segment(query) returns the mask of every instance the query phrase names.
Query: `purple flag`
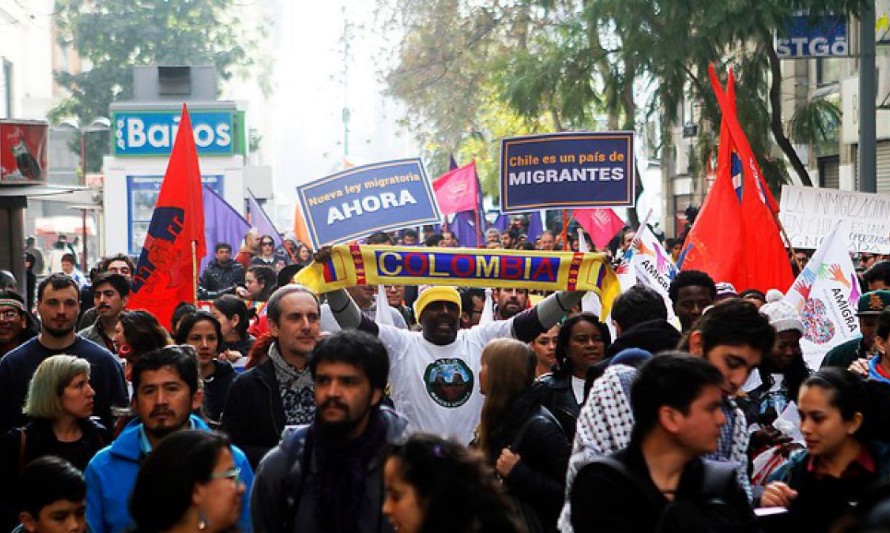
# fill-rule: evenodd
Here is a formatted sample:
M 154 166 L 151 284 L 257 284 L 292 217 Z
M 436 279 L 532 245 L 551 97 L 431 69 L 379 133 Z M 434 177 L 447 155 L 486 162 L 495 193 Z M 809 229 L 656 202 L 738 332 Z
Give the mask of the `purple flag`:
M 204 222 L 204 230 L 207 253 L 201 262 L 200 271 L 203 272 L 209 262 L 214 259 L 216 243 L 225 242 L 231 245 L 234 253 L 239 249 L 245 235 L 251 227 L 244 218 L 228 203 L 205 184 L 203 188 Z
M 510 223 L 510 215 L 500 213 L 492 226 L 497 229 L 502 233 L 509 227 Z
M 472 211 L 467 211 L 456 214 L 449 228 L 458 240 L 460 246 L 465 247 L 475 247 L 479 246 L 478 235 L 475 224 L 475 213 Z
M 528 238 L 528 242 L 535 243 L 536 239 L 540 236 L 543 231 L 543 225 L 540 212 L 538 211 L 532 211 L 529 216 L 529 223 L 527 236 Z
M 248 202 L 248 208 L 250 215 L 250 221 L 253 227 L 257 228 L 260 235 L 270 235 L 275 243 L 276 250 L 282 244 L 282 240 L 278 231 L 271 220 L 255 198 L 251 191 L 248 190 L 249 195 Z

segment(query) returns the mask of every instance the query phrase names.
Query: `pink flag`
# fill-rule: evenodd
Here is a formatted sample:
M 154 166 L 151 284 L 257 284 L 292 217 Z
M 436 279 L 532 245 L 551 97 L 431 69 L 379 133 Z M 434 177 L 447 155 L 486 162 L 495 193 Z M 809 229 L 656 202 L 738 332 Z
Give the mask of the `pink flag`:
M 610 241 L 626 224 L 621 218 L 617 216 L 612 208 L 593 208 L 591 209 L 578 209 L 574 210 L 574 217 L 583 228 L 591 235 L 591 239 L 597 248 L 601 250 L 607 246 Z
M 434 191 L 443 215 L 454 214 L 465 211 L 473 211 L 477 209 L 478 187 L 478 182 L 476 174 L 475 160 L 467 165 L 448 172 L 436 179 L 433 184 Z

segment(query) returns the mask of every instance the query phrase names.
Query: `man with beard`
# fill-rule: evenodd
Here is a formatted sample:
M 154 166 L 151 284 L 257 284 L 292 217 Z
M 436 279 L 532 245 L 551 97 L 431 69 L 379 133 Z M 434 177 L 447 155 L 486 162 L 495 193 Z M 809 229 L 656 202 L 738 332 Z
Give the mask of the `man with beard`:
M 479 373 L 482 349 L 493 338 L 510 337 L 529 342 L 554 325 L 575 305 L 579 304 L 584 292 L 557 291 L 534 307 L 505 320 L 495 321 L 467 329 L 460 329 L 461 295 L 454 287 L 432 286 L 421 292 L 413 307 L 422 331 L 408 331 L 376 323 L 364 316 L 345 290 L 327 292 L 329 304 L 340 326 L 345 329 L 356 328 L 378 336 L 390 355 L 390 391 L 396 410 L 408 420 L 409 430 L 451 435 L 464 444 L 469 443 L 478 424 L 483 402 L 476 379 Z
M 128 284 L 132 282 L 132 275 L 135 270 L 135 265 L 133 261 L 129 256 L 122 254 L 116 254 L 116 255 L 105 257 L 101 260 L 98 266 L 98 270 L 99 274 L 106 273 L 118 274 L 124 277 Z M 97 318 L 97 311 L 94 305 L 93 285 L 82 288 L 81 297 L 82 314 L 78 322 L 77 330 L 83 330 L 94 324 Z
M 315 415 L 312 423 L 298 428 L 283 438 L 282 443 L 265 456 L 259 466 L 251 500 L 253 522 L 256 530 L 266 533 L 315 532 L 389 532 L 393 529 L 381 513 L 383 501 L 383 470 L 386 446 L 402 437 L 406 423 L 394 411 L 380 404 L 387 382 L 389 359 L 383 344 L 373 336 L 357 331 L 341 331 L 319 342 L 310 359 L 309 368 L 315 384 Z
M 24 299 L 12 289 L 0 289 L 0 358 L 29 339 L 37 335 L 38 329 L 26 309 Z
M 79 335 L 96 343 L 113 352 L 115 348 L 111 338 L 119 321 L 120 314 L 126 306 L 129 298 L 130 286 L 128 280 L 120 274 L 106 272 L 98 276 L 93 285 L 93 301 L 98 317 L 92 325 L 79 331 Z
M 87 488 L 87 522 L 92 533 L 115 533 L 134 530 L 134 525 L 128 504 L 141 463 L 163 437 L 180 430 L 189 429 L 210 431 L 209 427 L 191 412 L 201 407 L 203 396 L 199 389 L 197 361 L 193 348 L 186 346 L 169 346 L 148 353 L 135 363 L 132 373 L 135 419 L 130 422 L 114 442 L 97 453 L 87 466 L 85 473 Z M 248 497 L 253 481 L 253 472 L 243 452 L 232 444 L 231 450 L 236 466 L 240 471 L 240 480 L 246 485 L 238 527 L 243 532 L 252 532 Z
M 43 280 L 38 287 L 38 301 L 37 308 L 42 324 L 41 333 L 10 352 L 0 361 L 0 432 L 23 425 L 28 421 L 22 410 L 30 380 L 40 363 L 50 356 L 61 354 L 75 355 L 89 361 L 92 368 L 90 383 L 96 393 L 94 412 L 108 428 L 113 426 L 112 406 L 126 407 L 129 403 L 121 366 L 107 349 L 76 335 L 74 328 L 80 309 L 78 284 L 66 274 L 52 274 Z
M 506 320 L 525 310 L 528 306 L 528 289 L 516 288 L 501 288 L 496 290 L 495 295 L 497 303 L 495 311 L 495 320 Z

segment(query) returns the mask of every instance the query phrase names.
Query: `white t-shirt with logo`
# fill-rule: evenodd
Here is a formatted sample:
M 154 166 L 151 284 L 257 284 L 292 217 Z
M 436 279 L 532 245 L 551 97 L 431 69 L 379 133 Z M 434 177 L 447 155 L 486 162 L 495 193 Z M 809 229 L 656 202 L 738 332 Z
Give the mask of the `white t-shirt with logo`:
M 472 440 L 474 431 L 479 422 L 484 399 L 479 390 L 478 379 L 483 348 L 492 339 L 512 336 L 513 318 L 459 330 L 455 342 L 445 346 L 436 345 L 424 339 L 422 333 L 404 330 L 386 325 L 379 325 L 379 338 L 388 351 L 390 359 L 390 393 L 396 410 L 408 420 L 407 433 L 423 432 L 452 436 L 465 445 Z

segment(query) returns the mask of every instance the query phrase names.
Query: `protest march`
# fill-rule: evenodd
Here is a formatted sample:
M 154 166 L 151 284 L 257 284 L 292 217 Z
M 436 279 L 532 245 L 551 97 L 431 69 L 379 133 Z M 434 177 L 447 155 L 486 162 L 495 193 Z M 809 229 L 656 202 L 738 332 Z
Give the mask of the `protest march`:
M 352 165 L 295 187 L 295 225 L 282 232 L 251 191 L 247 218 L 202 174 L 190 107 L 184 104 L 138 255 L 111 249 L 90 272 L 82 272 L 62 242 L 58 264 L 24 293 L 7 287 L 0 296 L 0 531 L 55 531 L 117 533 L 128 531 L 390 532 L 890 531 L 885 509 L 890 501 L 890 357 L 890 196 L 787 185 L 771 191 L 736 109 L 735 74 L 711 68 L 709 82 L 722 116 L 714 159 L 715 177 L 695 218 L 667 237 L 652 212 L 637 212 L 637 135 L 632 131 L 571 131 L 503 137 L 500 142 L 498 196 L 487 204 L 475 160 L 431 177 L 421 156 Z

